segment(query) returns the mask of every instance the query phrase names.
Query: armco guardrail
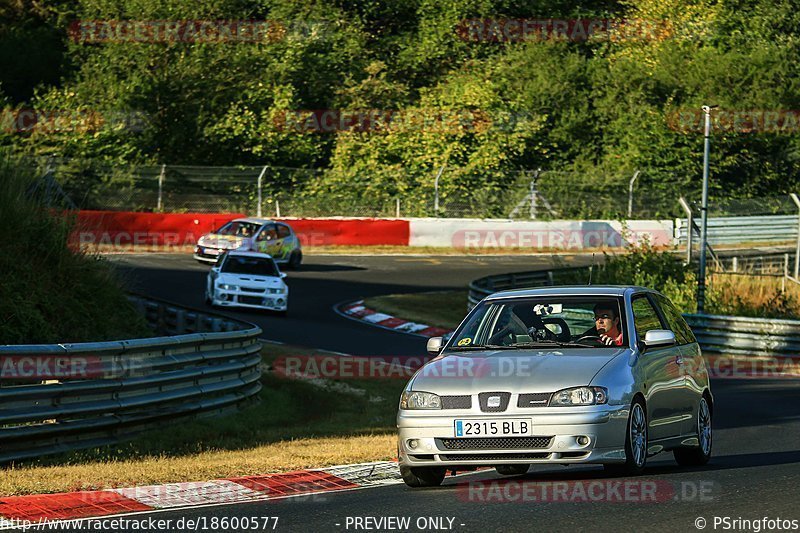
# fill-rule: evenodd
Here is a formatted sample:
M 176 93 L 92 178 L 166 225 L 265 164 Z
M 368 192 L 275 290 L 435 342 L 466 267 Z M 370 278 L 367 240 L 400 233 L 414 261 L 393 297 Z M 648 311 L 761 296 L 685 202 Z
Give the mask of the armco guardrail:
M 702 349 L 706 354 L 748 357 L 757 357 L 798 358 L 800 351 L 800 320 L 786 320 L 698 314 L 683 314 L 695 334 Z M 577 268 L 495 275 L 481 278 L 470 283 L 469 288 L 468 305 L 470 309 L 487 296 L 497 291 L 518 288 L 530 288 L 553 285 L 554 277 L 558 272 L 587 270 L 586 266 Z
M 796 240 L 798 233 L 798 215 L 771 215 L 763 216 L 708 217 L 708 242 L 712 245 L 722 245 L 749 242 L 787 242 Z M 688 219 L 675 219 L 675 239 L 681 245 L 686 245 L 688 230 Z M 694 221 L 699 224 L 699 218 Z
M 235 410 L 254 401 L 261 388 L 260 328 L 251 324 L 134 295 L 132 300 L 157 333 L 171 336 L 117 341 L 73 344 L 0 346 L 0 463 L 82 448 L 111 444 L 166 423 Z

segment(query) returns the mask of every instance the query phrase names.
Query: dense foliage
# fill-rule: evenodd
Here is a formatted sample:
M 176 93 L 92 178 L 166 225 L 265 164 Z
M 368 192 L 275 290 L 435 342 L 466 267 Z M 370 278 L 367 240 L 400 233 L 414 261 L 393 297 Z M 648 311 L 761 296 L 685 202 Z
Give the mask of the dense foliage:
M 739 0 L 540 1 L 494 0 L 118 0 L 13 0 L 0 8 L 0 107 L 103 114 L 137 113 L 146 118 L 137 130 L 115 122 L 100 128 L 43 128 L 19 133 L 7 124 L 0 131 L 0 143 L 27 153 L 154 164 L 251 164 L 330 169 L 321 179 L 300 183 L 275 183 L 276 187 L 298 187 L 329 198 L 383 202 L 401 193 L 406 198 L 430 199 L 435 171 L 447 162 L 441 185 L 444 198 L 491 198 L 514 186 L 518 169 L 569 170 L 590 184 L 623 187 L 635 168 L 643 170 L 639 185 L 654 194 L 698 194 L 702 143 L 698 129 L 675 127 L 675 114 L 712 102 L 724 110 L 787 110 L 800 109 L 800 9 L 795 1 Z M 793 191 L 798 183 L 800 148 L 796 127 L 784 132 L 718 131 L 714 139 L 712 195 L 757 196 Z M 282 33 L 268 42 L 210 43 L 75 42 L 67 29 L 74 20 L 268 20 L 281 22 Z M 464 19 L 506 17 L 537 19 L 624 19 L 650 21 L 668 28 L 653 38 L 600 38 L 573 42 L 551 39 L 522 42 L 474 42 L 461 38 L 456 30 Z M 351 131 L 321 133 L 280 128 L 286 112 L 323 109 L 400 111 L 409 115 L 474 117 L 461 126 L 427 130 L 406 123 L 380 133 Z M 569 191 L 582 184 L 569 182 Z

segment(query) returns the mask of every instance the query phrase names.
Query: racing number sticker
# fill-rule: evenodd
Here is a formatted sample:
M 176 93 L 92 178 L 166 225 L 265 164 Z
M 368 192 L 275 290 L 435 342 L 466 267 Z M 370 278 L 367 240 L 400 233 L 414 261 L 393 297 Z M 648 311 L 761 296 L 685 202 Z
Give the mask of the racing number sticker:
M 459 340 L 457 344 L 459 346 L 466 346 L 471 344 L 472 340 L 471 338 L 467 337 Z

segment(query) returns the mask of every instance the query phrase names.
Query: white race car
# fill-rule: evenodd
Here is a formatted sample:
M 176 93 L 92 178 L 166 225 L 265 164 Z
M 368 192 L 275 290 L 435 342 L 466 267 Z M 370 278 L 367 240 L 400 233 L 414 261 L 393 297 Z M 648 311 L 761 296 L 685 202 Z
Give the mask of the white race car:
M 262 309 L 273 311 L 285 316 L 288 310 L 288 287 L 284 280 L 287 274 L 281 273 L 272 257 L 263 253 L 243 251 L 229 251 L 222 254 L 219 261 L 208 273 L 205 291 L 205 300 L 208 305 L 224 307 L 238 307 Z

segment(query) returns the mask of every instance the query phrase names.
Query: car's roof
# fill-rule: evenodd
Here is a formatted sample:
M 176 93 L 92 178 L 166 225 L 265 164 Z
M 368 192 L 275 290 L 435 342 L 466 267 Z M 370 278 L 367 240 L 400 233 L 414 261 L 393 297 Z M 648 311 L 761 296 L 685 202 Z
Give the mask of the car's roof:
M 252 251 L 238 250 L 230 250 L 225 253 L 229 256 L 241 256 L 257 258 L 263 258 L 270 259 L 271 255 L 265 253 Z
M 636 292 L 657 292 L 653 290 L 645 287 L 627 285 L 571 285 L 567 286 L 550 286 L 537 288 L 508 290 L 495 293 L 487 297 L 487 300 L 491 300 L 505 298 L 544 296 L 563 296 L 576 295 L 599 296 L 614 296 L 619 297 L 624 296 L 627 291 Z
M 268 223 L 276 223 L 276 221 L 269 219 L 260 218 L 252 217 L 246 217 L 244 218 L 239 218 L 232 220 L 235 222 L 245 222 L 258 224 L 262 225 Z

